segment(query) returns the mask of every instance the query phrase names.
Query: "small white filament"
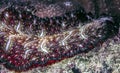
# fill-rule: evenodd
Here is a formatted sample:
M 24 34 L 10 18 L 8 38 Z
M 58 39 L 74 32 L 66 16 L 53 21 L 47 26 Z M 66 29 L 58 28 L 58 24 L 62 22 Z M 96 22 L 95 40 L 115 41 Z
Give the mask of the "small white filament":
M 86 34 L 83 34 L 83 32 L 85 28 L 84 26 L 83 26 L 80 31 L 80 34 L 83 39 L 87 39 L 88 38 L 84 35 Z
M 5 50 L 7 51 L 9 48 L 11 42 L 11 38 L 15 37 L 17 35 L 10 35 L 9 38 L 8 42 L 7 42 Z
M 67 6 L 72 6 L 72 3 L 68 1 L 63 3 Z
M 35 42 L 36 40 L 29 42 L 24 45 L 24 49 L 25 48 L 29 45 Z
M 17 26 L 16 31 L 20 32 L 19 31 L 20 25 L 20 21 Z
M 33 24 L 36 24 L 36 19 L 34 19 Z
M 2 22 L 3 27 L 4 27 L 10 30 L 14 30 L 12 29 L 6 25 L 6 24 Z
M 62 45 L 65 45 L 65 41 L 70 38 L 71 35 L 73 31 L 70 31 L 68 35 L 62 40 Z
M 9 17 L 9 14 L 7 13 L 4 15 L 7 17 Z
M 40 48 L 41 46 L 42 51 L 46 52 L 47 54 L 48 52 L 44 47 L 46 40 L 42 40 L 44 41 L 42 42 Z
M 65 23 L 63 21 L 62 26 L 65 27 Z
M 26 58 L 28 53 L 32 50 L 30 49 L 28 50 L 26 50 L 25 53 L 24 58 Z
M 44 34 L 43 28 L 42 31 L 40 35 L 41 38 Z
M 5 47 L 6 51 L 7 51 L 9 47 L 11 40 L 11 39 L 10 37 L 6 45 L 6 49 Z

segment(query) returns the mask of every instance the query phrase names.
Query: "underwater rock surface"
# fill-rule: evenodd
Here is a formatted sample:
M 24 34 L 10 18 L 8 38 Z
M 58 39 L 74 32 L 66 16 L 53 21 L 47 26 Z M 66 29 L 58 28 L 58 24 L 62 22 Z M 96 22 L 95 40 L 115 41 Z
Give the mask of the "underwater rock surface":
M 1 26 L 0 31 L 0 60 L 1 64 L 3 65 L 10 70 L 20 71 L 25 71 L 38 67 L 45 67 L 52 64 L 60 62 L 65 59 L 66 59 L 70 58 L 79 54 L 83 54 L 87 53 L 95 48 L 99 47 L 110 38 L 117 34 L 118 32 L 119 26 L 117 22 L 113 17 L 109 16 L 104 16 L 96 18 L 90 16 L 80 5 L 76 5 L 77 2 L 67 1 L 59 2 L 51 1 L 45 2 L 47 1 L 39 2 L 39 4 L 35 7 L 31 5 L 37 2 L 25 3 L 21 2 L 18 6 L 17 2 L 14 2 L 13 0 L 13 2 L 9 2 L 10 6 L 1 9 L 0 18 L 1 23 L 0 26 Z

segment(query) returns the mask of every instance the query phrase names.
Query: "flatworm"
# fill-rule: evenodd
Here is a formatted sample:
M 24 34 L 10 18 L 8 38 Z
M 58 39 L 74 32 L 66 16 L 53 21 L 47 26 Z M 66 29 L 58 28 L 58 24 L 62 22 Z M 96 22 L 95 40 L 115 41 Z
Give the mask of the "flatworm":
M 1 12 L 0 17 L 0 63 L 10 70 L 21 71 L 26 71 L 30 69 L 38 67 L 42 67 L 50 65 L 65 59 L 68 58 L 72 57 L 78 54 L 85 53 L 86 53 L 99 46 L 110 37 L 115 33 L 117 28 L 113 21 L 112 17 L 104 17 L 92 20 L 88 18 L 90 18 L 82 8 L 78 8 L 71 11 L 65 13 L 59 16 L 48 17 L 42 18 L 38 17 L 30 12 L 18 7 L 11 6 L 7 8 L 6 8 Z

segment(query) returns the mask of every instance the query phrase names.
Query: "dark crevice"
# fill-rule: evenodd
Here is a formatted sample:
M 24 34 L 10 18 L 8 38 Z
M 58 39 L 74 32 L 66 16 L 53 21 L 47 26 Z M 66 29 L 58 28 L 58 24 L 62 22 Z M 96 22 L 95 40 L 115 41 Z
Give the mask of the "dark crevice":
M 99 6 L 99 1 L 97 0 L 92 0 L 93 6 L 94 6 L 94 10 L 95 18 L 98 18 L 99 16 L 100 9 Z

